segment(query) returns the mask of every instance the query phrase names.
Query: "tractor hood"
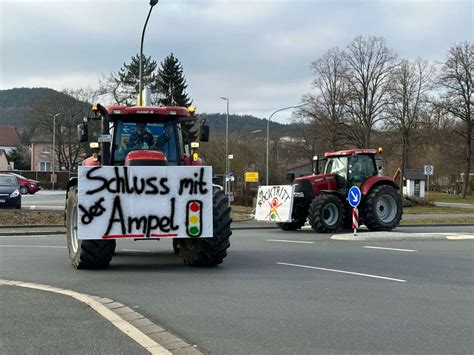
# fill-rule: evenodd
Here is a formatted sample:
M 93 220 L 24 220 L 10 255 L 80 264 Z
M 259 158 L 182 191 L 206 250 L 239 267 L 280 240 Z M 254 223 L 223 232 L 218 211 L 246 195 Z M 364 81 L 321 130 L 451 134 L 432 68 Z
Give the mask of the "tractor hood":
M 137 150 L 128 153 L 125 159 L 125 166 L 167 166 L 167 158 L 165 154 L 160 151 L 141 150 Z
M 300 185 L 302 190 L 305 194 L 305 196 L 309 194 L 313 197 L 317 196 L 324 190 L 336 190 L 337 186 L 336 175 L 334 174 L 321 174 L 319 175 L 312 175 L 300 177 L 295 179 L 294 183 Z

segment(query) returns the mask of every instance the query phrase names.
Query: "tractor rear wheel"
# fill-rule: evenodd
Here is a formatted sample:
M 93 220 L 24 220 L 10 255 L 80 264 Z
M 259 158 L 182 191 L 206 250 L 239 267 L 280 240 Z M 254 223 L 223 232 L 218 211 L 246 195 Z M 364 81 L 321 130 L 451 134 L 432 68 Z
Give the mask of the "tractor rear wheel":
M 187 238 L 179 240 L 179 252 L 185 263 L 191 266 L 214 266 L 220 264 L 227 255 L 227 250 L 230 245 L 229 239 L 232 233 L 230 226 L 232 221 L 231 216 L 231 211 L 228 199 L 222 190 L 216 190 L 213 196 L 213 238 Z
M 333 195 L 323 195 L 313 200 L 310 206 L 309 213 L 309 221 L 314 231 L 320 233 L 324 233 L 335 232 L 340 228 L 344 218 L 344 208 L 342 203 L 339 198 Z
M 367 195 L 363 210 L 363 216 L 362 216 L 364 223 L 370 230 L 377 231 L 389 231 L 395 228 L 399 223 L 402 216 L 402 200 L 399 194 L 395 188 L 389 185 L 381 185 L 373 188 Z
M 66 233 L 69 256 L 72 265 L 78 269 L 96 269 L 108 267 L 115 251 L 116 244 L 115 240 L 78 240 L 78 228 L 77 224 L 78 218 L 78 207 L 77 186 L 74 186 L 69 189 L 68 196 L 66 203 Z
M 293 221 L 291 222 L 277 223 L 277 226 L 281 229 L 285 231 L 294 231 L 302 228 L 304 225 L 306 221 L 306 216 L 305 218 L 301 218 Z

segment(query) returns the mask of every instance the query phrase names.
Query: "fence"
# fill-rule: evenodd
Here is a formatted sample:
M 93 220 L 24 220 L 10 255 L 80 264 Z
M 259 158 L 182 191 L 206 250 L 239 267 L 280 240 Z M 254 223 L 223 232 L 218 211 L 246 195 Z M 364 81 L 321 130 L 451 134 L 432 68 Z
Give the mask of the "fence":
M 27 178 L 39 181 L 40 185 L 42 189 L 52 189 L 51 177 L 52 173 L 50 172 L 29 171 L 25 170 L 10 170 L 2 172 L 12 172 L 23 176 Z M 72 177 L 76 177 L 78 173 L 74 173 L 66 171 L 62 171 L 54 173 L 57 175 L 57 181 L 55 185 L 55 189 L 62 190 L 66 189 L 68 180 Z

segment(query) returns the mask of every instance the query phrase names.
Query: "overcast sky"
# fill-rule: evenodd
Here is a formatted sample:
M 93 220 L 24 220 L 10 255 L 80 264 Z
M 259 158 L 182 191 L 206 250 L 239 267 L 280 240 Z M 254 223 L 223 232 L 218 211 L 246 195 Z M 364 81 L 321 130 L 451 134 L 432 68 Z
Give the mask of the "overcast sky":
M 413 59 L 419 56 L 434 61 L 443 61 L 448 48 L 459 41 L 473 41 L 473 2 L 469 0 L 394 1 L 388 0 L 359 1 L 355 0 L 161 0 L 153 11 L 146 32 L 144 52 L 160 62 L 172 51 L 183 65 L 188 85 L 188 92 L 200 112 L 224 112 L 226 103 L 218 97 L 229 96 L 231 113 L 250 113 L 264 118 L 275 109 L 299 103 L 302 95 L 311 90 L 311 63 L 332 47 L 345 47 L 357 34 L 383 36 L 400 57 Z M 59 90 L 65 88 L 96 87 L 101 74 L 116 71 L 139 50 L 141 32 L 149 8 L 148 0 L 80 1 L 30 0 L 0 1 L 1 58 L 0 89 L 18 87 L 49 87 Z M 278 119 L 286 122 L 289 114 L 281 114 Z

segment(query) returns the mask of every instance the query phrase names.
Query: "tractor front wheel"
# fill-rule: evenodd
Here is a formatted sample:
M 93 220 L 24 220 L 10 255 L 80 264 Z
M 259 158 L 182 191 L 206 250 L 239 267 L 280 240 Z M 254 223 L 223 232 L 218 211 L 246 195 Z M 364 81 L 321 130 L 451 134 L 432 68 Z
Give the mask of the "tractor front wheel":
M 342 203 L 338 197 L 333 195 L 323 195 L 313 200 L 310 206 L 309 213 L 309 221 L 314 231 L 320 233 L 328 233 L 337 231 L 340 228 L 344 218 L 344 208 Z
M 66 233 L 69 256 L 72 265 L 78 269 L 98 269 L 108 267 L 115 251 L 116 244 L 115 240 L 79 240 L 78 235 L 78 207 L 77 186 L 74 186 L 69 189 L 68 196 L 66 203 Z
M 179 241 L 179 252 L 185 263 L 191 266 L 214 266 L 220 264 L 227 255 L 227 250 L 230 245 L 229 239 L 232 233 L 230 226 L 232 221 L 231 216 L 231 210 L 228 199 L 222 190 L 215 190 L 213 197 L 213 238 L 184 238 Z
M 389 185 L 381 185 L 373 188 L 367 195 L 363 210 L 363 216 L 362 216 L 364 223 L 370 230 L 377 231 L 389 231 L 395 228 L 400 222 L 402 215 L 402 200 L 399 194 L 395 188 Z

